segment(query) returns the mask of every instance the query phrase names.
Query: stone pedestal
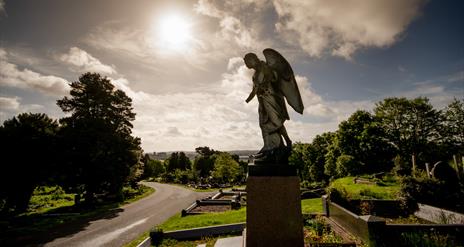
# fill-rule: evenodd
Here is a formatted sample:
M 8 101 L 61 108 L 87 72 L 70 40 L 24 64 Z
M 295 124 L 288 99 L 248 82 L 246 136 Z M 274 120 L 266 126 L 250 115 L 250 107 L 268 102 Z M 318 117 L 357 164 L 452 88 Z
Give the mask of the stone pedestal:
M 249 172 L 247 182 L 247 211 L 246 246 L 249 247 L 271 246 L 276 247 L 285 247 L 289 246 L 300 247 L 304 246 L 303 233 L 303 222 L 302 218 L 299 179 L 296 175 L 296 171 L 287 166 L 270 166 L 266 167 L 261 165 L 259 166 L 249 166 Z

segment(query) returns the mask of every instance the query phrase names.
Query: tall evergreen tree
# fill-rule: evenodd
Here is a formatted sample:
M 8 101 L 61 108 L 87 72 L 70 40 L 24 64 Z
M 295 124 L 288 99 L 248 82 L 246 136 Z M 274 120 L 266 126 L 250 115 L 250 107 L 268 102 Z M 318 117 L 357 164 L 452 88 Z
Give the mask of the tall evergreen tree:
M 67 173 L 71 178 L 67 179 L 68 185 L 75 189 L 78 193 L 85 192 L 85 198 L 88 203 L 92 202 L 96 193 L 104 193 L 121 198 L 123 185 L 128 181 L 132 168 L 138 164 L 141 156 L 140 139 L 131 135 L 133 126 L 131 122 L 136 118 L 132 106 L 132 100 L 122 91 L 117 89 L 111 84 L 109 79 L 96 73 L 84 73 L 77 81 L 70 84 L 71 88 L 70 96 L 57 101 L 58 106 L 66 113 L 71 113 L 71 115 L 60 120 L 64 126 L 62 134 L 63 138 L 63 146 L 66 151 L 65 165 Z

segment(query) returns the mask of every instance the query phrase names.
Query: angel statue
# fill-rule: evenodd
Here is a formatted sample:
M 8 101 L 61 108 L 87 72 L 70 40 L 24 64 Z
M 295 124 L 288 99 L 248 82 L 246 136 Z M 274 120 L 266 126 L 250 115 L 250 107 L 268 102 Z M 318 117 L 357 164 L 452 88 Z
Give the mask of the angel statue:
M 270 48 L 268 48 L 263 51 L 266 61 L 260 61 L 255 53 L 249 53 L 245 55 L 244 60 L 247 67 L 255 70 L 254 74 L 252 78 L 253 83 L 253 87 L 252 91 L 246 100 L 247 103 L 257 96 L 259 105 L 258 111 L 259 115 L 259 123 L 262 133 L 264 144 L 263 148 L 254 156 L 255 160 L 255 164 L 266 163 L 280 164 L 287 163 L 292 147 L 292 143 L 287 133 L 284 123 L 289 117 L 284 98 L 291 107 L 297 112 L 302 115 L 304 108 L 298 87 L 291 66 L 281 54 Z

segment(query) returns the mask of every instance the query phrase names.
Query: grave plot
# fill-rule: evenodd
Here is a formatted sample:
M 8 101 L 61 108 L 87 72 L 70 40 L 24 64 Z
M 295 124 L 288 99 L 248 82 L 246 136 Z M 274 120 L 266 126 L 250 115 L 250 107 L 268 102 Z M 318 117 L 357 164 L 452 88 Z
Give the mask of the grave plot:
M 213 196 L 205 198 L 201 200 L 198 200 L 193 203 L 187 208 L 183 209 L 181 213 L 182 217 L 189 215 L 193 215 L 206 213 L 217 212 L 222 212 L 234 209 L 239 209 L 242 205 L 246 205 L 246 192 L 240 191 L 225 191 L 219 190 L 219 192 Z
M 355 238 L 349 233 L 326 217 L 322 215 L 313 215 L 305 219 L 304 226 L 304 241 L 306 246 L 351 246 L 355 247 L 357 244 L 354 240 Z
M 354 200 L 349 202 L 353 204 L 341 201 L 330 201 L 327 196 L 323 196 L 323 206 L 326 216 L 344 229 L 371 246 L 461 246 L 464 241 L 464 224 L 460 223 L 446 223 L 434 222 L 420 217 L 420 214 L 405 215 L 401 208 L 401 202 L 393 200 Z M 460 218 L 460 214 L 454 213 L 452 218 Z

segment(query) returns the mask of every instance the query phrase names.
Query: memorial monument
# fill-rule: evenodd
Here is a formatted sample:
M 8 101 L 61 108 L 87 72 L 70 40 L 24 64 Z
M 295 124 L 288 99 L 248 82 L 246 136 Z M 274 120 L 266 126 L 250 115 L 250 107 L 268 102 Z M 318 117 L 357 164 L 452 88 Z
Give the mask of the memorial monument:
M 246 102 L 250 101 L 256 96 L 259 102 L 258 115 L 264 144 L 260 151 L 254 156 L 254 164 L 248 165 L 247 192 L 247 213 L 246 246 L 250 247 L 261 246 L 303 246 L 303 221 L 301 211 L 300 189 L 299 185 L 300 181 L 295 168 L 288 166 L 288 158 L 291 152 L 292 144 L 283 122 L 290 120 L 285 101 L 297 112 L 303 114 L 304 107 L 292 68 L 286 59 L 279 53 L 272 49 L 268 48 L 263 51 L 266 61 L 262 61 L 253 53 L 245 54 L 244 61 L 247 67 L 255 70 L 253 77 L 253 88 Z

